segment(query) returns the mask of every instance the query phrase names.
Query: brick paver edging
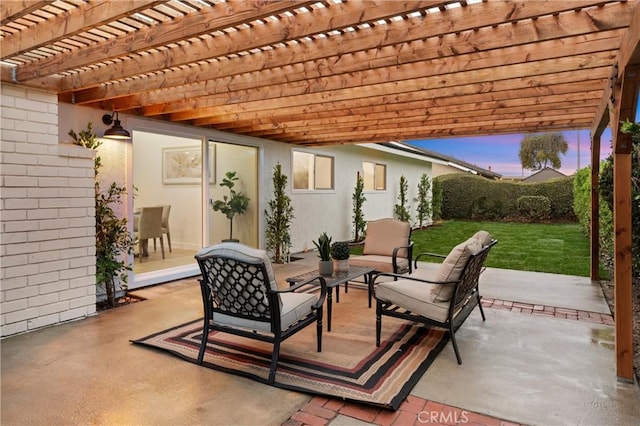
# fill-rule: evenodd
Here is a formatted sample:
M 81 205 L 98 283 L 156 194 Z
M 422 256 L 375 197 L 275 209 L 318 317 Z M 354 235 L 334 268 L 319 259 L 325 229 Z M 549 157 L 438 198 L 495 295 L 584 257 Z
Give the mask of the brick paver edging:
M 576 320 L 608 325 L 615 325 L 612 315 L 580 310 L 541 305 L 537 305 L 519 302 L 508 301 L 504 300 L 487 298 L 482 297 L 482 307 L 506 310 L 528 314 L 552 317 L 566 319 Z
M 387 426 L 428 425 L 460 425 L 465 424 L 479 426 L 518 426 L 519 424 L 506 421 L 492 417 L 412 396 L 408 396 L 397 411 L 392 411 L 326 397 L 314 397 L 281 426 L 301 426 L 305 425 L 322 426 L 329 424 L 337 415 L 344 415 L 374 425 Z

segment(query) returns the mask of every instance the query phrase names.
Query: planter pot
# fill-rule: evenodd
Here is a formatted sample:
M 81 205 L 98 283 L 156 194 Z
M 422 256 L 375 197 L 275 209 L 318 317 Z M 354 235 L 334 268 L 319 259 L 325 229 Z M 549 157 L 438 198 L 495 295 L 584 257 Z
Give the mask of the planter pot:
M 334 271 L 337 272 L 347 272 L 349 269 L 349 263 L 348 259 L 345 259 L 341 260 L 334 260 Z
M 332 275 L 333 273 L 333 261 L 324 261 L 320 260 L 318 266 L 318 270 L 320 275 Z

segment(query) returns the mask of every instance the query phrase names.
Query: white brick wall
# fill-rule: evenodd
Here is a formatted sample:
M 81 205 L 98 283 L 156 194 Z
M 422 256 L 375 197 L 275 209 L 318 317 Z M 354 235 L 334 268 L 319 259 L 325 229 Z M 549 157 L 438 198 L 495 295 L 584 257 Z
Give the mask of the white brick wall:
M 58 108 L 56 95 L 40 90 L 20 87 L 2 83 L 0 87 L 1 94 L 0 155 L 0 336 L 3 337 L 95 314 L 95 229 L 93 151 L 69 144 L 58 144 Z

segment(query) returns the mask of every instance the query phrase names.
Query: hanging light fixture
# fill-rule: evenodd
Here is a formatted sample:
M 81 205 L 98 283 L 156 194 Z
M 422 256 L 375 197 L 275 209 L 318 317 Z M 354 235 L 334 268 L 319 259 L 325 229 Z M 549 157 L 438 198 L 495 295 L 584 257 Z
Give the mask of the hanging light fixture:
M 104 138 L 115 139 L 119 140 L 130 139 L 130 133 L 122 127 L 119 119 L 118 118 L 118 112 L 114 111 L 111 115 L 107 114 L 103 115 L 102 120 L 103 124 L 109 125 L 113 123 L 112 127 L 104 132 Z

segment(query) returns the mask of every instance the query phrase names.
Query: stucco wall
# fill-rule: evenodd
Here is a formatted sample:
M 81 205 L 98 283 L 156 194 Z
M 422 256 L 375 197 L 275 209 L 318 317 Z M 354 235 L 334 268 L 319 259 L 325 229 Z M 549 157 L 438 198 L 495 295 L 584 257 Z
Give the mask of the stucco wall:
M 95 314 L 95 218 L 93 180 L 93 151 L 68 144 L 59 144 L 57 95 L 2 83 L 1 87 L 2 99 L 1 149 L 0 240 L 1 272 L 0 305 L 1 336 L 6 336 Z

